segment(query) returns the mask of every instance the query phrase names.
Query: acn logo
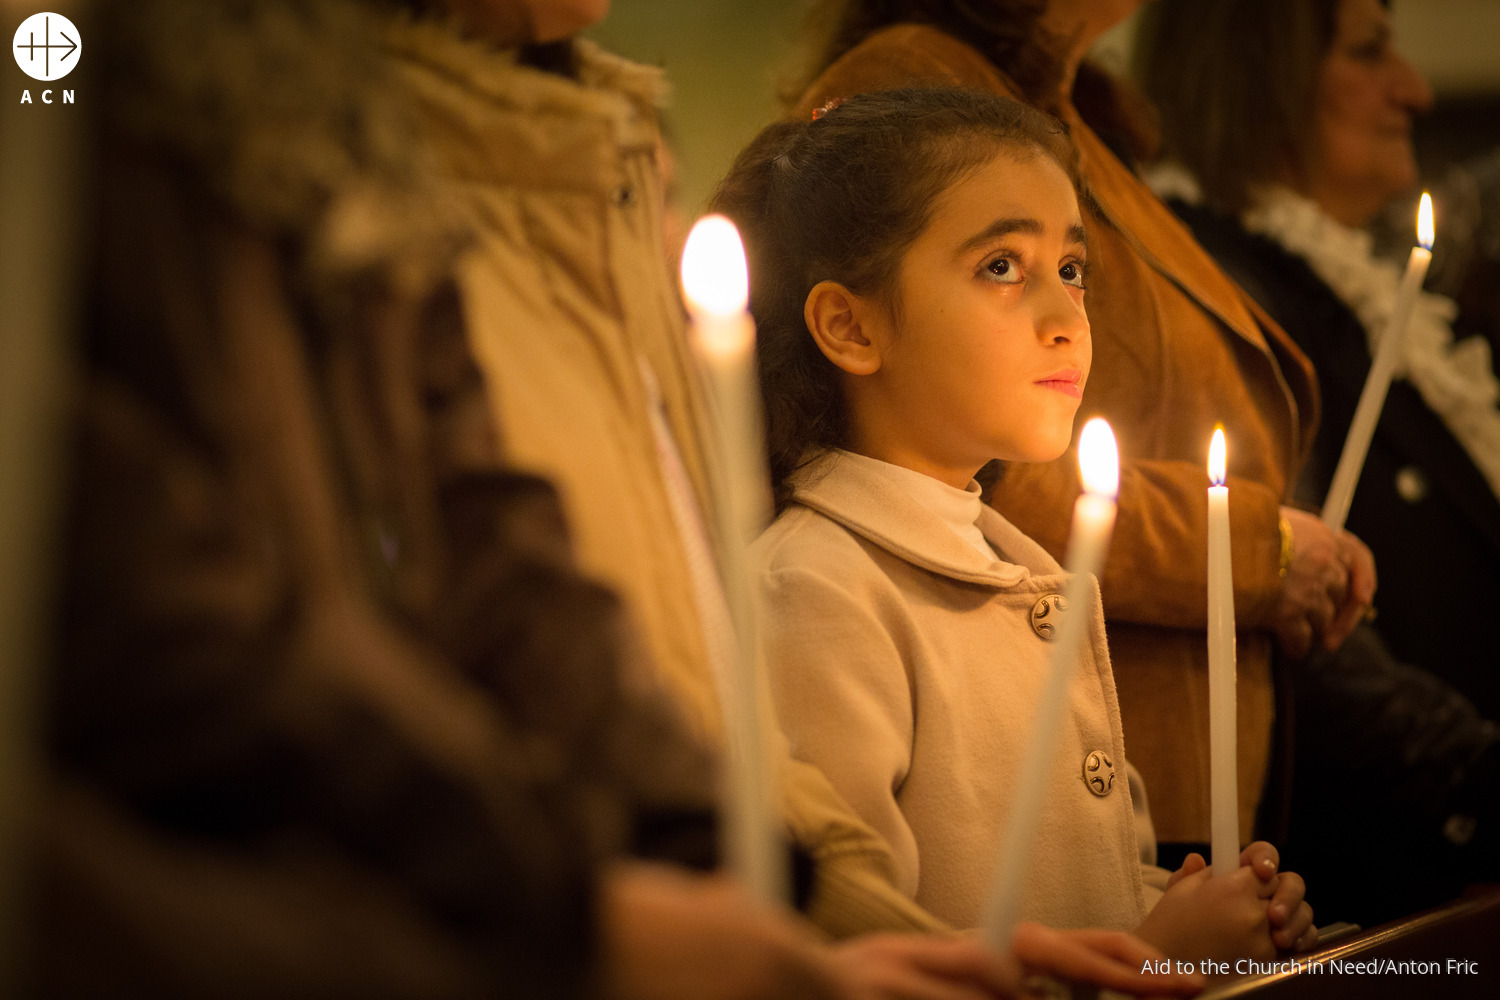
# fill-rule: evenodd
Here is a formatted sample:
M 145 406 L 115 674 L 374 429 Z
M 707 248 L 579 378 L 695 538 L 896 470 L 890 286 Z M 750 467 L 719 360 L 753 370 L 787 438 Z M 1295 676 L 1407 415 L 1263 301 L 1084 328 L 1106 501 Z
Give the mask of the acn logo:
M 13 53 L 18 66 L 32 78 L 43 81 L 51 81 L 63 78 L 76 67 L 81 53 L 81 36 L 72 22 L 67 18 L 55 13 L 44 12 L 35 14 L 23 21 L 15 33 Z

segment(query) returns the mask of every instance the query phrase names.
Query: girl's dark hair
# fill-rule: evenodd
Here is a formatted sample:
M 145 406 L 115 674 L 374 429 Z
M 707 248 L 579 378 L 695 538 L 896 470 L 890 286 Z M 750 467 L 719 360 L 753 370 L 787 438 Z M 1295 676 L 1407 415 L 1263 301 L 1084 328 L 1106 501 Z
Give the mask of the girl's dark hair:
M 803 322 L 805 298 L 819 281 L 834 280 L 860 295 L 888 294 L 904 252 L 926 227 L 934 200 L 967 173 L 1001 153 L 1024 158 L 1039 156 L 1054 160 L 1077 184 L 1072 149 L 1063 124 L 1042 112 L 994 95 L 951 88 L 898 90 L 854 96 L 815 120 L 779 122 L 765 129 L 741 153 L 712 200 L 711 208 L 730 217 L 740 229 L 750 265 L 752 310 L 756 320 L 758 365 L 765 410 L 767 448 L 778 512 L 788 503 L 790 476 L 819 449 L 846 445 L 849 421 L 838 369 L 822 354 Z
M 1251 205 L 1257 186 L 1305 169 L 1311 146 L 1314 91 L 1319 70 L 1336 37 L 1340 0 L 1220 0 L 1206 4 L 1198 0 L 1161 0 L 1142 13 L 1133 61 L 1135 76 L 1160 113 L 1163 155 L 1181 162 L 1198 179 L 1209 203 L 1236 214 Z

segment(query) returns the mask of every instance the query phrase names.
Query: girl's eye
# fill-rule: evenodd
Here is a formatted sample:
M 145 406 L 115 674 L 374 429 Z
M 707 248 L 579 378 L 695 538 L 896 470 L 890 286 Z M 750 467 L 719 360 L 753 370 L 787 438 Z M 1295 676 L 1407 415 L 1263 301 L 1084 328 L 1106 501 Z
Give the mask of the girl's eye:
M 988 279 L 997 283 L 1009 284 L 1021 282 L 1022 278 L 1021 271 L 1014 260 L 1004 257 L 996 259 L 985 265 L 984 274 Z
M 1076 262 L 1069 262 L 1059 267 L 1059 274 L 1065 284 L 1081 288 L 1084 287 L 1084 267 Z

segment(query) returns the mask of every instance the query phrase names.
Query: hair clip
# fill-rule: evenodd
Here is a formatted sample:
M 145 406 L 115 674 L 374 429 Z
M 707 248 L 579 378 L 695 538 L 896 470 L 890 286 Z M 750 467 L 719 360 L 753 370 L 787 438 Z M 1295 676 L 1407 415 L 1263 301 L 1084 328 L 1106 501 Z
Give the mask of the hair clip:
M 811 118 L 814 122 L 820 119 L 837 108 L 845 102 L 846 98 L 841 97 L 837 97 L 832 99 L 822 106 L 816 109 L 812 113 Z

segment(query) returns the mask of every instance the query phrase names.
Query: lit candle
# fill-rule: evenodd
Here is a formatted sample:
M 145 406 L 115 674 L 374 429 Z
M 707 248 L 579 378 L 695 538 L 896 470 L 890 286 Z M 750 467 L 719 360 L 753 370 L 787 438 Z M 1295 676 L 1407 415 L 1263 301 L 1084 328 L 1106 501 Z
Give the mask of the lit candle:
M 1417 225 L 1419 245 L 1413 248 L 1397 295 L 1395 307 L 1383 332 L 1355 412 L 1323 509 L 1322 517 L 1325 524 L 1336 532 L 1343 528 L 1362 469 L 1396 365 L 1399 361 L 1411 312 L 1420 293 L 1432 258 L 1431 250 L 1435 235 L 1431 197 L 1425 191 L 1421 197 Z
M 1064 569 L 1070 574 L 1064 594 L 1065 610 L 1055 634 L 1055 644 L 1005 834 L 983 922 L 985 942 L 998 951 L 1008 949 L 1019 917 L 1022 888 L 1029 869 L 1039 818 L 1050 782 L 1070 682 L 1077 672 L 1080 650 L 1091 613 L 1096 576 L 1102 567 L 1115 520 L 1119 475 L 1116 441 L 1107 422 L 1096 417 L 1087 423 L 1080 434 L 1078 453 L 1084 491 L 1075 505 Z
M 1226 875 L 1237 869 L 1240 851 L 1237 790 L 1236 645 L 1231 556 L 1225 432 L 1221 426 L 1215 430 L 1209 452 L 1208 527 L 1208 660 L 1211 756 L 1211 844 L 1214 876 Z
M 683 291 L 693 318 L 692 340 L 709 381 L 719 462 L 713 465 L 713 487 L 723 581 L 734 632 L 733 658 L 719 681 L 725 728 L 726 766 L 721 803 L 721 844 L 728 867 L 758 899 L 771 904 L 787 900 L 786 859 L 773 817 L 775 806 L 757 678 L 756 625 L 746 546 L 768 520 L 770 490 L 766 474 L 754 353 L 755 331 L 748 309 L 748 273 L 743 246 L 736 228 L 726 217 L 715 215 L 698 220 L 684 246 L 681 268 Z

